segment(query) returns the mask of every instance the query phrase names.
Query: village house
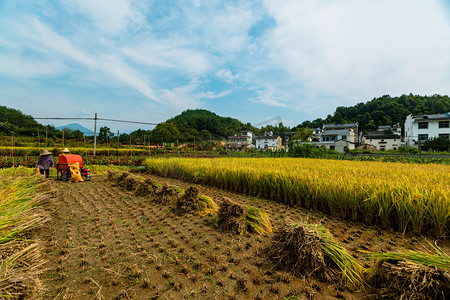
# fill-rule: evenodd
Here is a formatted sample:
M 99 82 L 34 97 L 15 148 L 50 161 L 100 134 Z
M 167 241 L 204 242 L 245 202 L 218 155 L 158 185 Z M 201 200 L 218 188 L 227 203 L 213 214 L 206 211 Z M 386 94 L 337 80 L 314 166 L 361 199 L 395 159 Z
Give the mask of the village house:
M 383 151 L 388 150 L 397 150 L 402 144 L 401 136 L 396 134 L 388 134 L 381 132 L 376 131 L 372 132 L 369 132 L 362 137 L 362 145 L 369 145 L 374 147 L 374 149 Z
M 401 126 L 398 124 L 394 124 L 396 125 L 386 125 L 378 126 L 377 130 L 375 131 L 379 132 L 390 133 L 400 136 L 401 136 Z
M 356 144 L 358 141 L 358 123 L 350 123 L 348 124 L 324 124 L 322 132 L 319 137 L 319 142 L 326 143 L 326 142 L 333 143 L 339 140 L 344 140 Z
M 270 131 L 269 132 L 265 131 L 264 136 L 260 136 L 255 138 L 256 144 L 256 149 L 261 150 L 277 151 L 282 149 L 282 140 L 280 136 L 276 136 L 272 134 L 274 133 Z
M 240 148 L 244 147 L 245 146 L 251 145 L 253 140 L 253 132 L 249 130 L 244 130 L 240 132 L 240 135 L 228 136 L 228 143 L 229 147 Z
M 420 115 L 414 116 L 411 114 L 406 117 L 405 124 L 405 141 L 407 146 L 418 146 L 419 139 L 422 143 L 431 138 L 450 138 L 450 112 L 446 113 L 429 115 Z
M 340 153 L 344 153 L 350 150 L 355 149 L 358 142 L 358 123 L 349 123 L 347 124 L 324 124 L 321 131 L 315 131 L 317 138 L 318 136 L 319 141 L 310 143 L 316 147 L 326 147 L 327 149 L 334 150 Z
M 392 126 L 388 125 L 383 126 L 379 126 L 376 131 L 371 131 L 362 136 L 361 141 L 363 148 L 385 151 L 386 150 L 396 150 L 404 144 L 401 137 L 401 126 L 398 124 Z

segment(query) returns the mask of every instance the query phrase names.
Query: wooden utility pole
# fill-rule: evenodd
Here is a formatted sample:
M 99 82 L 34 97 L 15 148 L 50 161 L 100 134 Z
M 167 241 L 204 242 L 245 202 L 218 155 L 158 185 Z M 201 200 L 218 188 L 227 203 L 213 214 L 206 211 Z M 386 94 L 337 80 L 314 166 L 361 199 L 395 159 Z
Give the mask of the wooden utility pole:
M 116 155 L 118 155 L 119 140 L 119 129 L 117 132 L 117 138 L 116 151 Z
M 419 158 L 423 157 L 422 156 L 421 145 L 421 138 L 419 135 L 418 139 L 419 153 Z
M 96 136 L 97 120 L 97 113 L 95 113 L 94 131 L 94 148 L 93 155 L 95 158 L 96 154 Z

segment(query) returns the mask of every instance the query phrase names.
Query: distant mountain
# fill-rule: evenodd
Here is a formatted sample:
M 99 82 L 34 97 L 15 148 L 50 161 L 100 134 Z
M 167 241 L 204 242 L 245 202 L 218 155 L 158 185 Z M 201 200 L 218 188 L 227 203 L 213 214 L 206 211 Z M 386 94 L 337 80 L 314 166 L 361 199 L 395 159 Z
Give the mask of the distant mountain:
M 94 132 L 92 130 L 88 129 L 77 123 L 74 123 L 70 124 L 57 127 L 56 128 L 57 130 L 68 129 L 72 130 L 73 131 L 77 130 L 81 131 L 84 135 L 89 136 L 93 136 L 94 134 Z

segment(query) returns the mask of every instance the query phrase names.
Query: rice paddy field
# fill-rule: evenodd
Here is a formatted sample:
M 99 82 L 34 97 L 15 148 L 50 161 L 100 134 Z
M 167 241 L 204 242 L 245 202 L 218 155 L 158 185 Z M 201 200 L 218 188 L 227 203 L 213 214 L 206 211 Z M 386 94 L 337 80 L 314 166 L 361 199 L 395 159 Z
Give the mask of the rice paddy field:
M 33 168 L 12 168 L 0 170 L 0 297 L 40 299 L 363 299 L 446 299 L 450 296 L 449 190 L 449 167 L 444 165 L 420 165 L 282 158 L 260 159 L 178 159 L 148 159 L 140 170 L 110 166 L 92 166 L 92 181 L 76 183 L 57 181 L 54 173 L 48 180 L 33 174 Z
M 390 228 L 403 232 L 430 233 L 436 236 L 447 235 L 450 229 L 450 165 L 427 165 L 311 159 L 283 158 L 263 158 L 257 159 L 243 158 L 194 159 L 174 158 L 172 159 L 147 159 L 145 165 L 151 173 L 216 187 L 252 196 L 256 196 L 297 207 L 318 210 L 335 217 L 364 222 L 369 225 L 378 224 L 385 228 Z

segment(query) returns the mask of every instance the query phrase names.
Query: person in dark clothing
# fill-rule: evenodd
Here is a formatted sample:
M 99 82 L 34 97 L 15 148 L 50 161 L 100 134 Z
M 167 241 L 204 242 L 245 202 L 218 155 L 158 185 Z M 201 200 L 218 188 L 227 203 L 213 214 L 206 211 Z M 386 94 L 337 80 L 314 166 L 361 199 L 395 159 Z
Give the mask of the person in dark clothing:
M 53 168 L 54 166 L 54 161 L 52 157 L 50 152 L 46 149 L 44 149 L 44 150 L 40 155 L 38 160 L 36 164 L 36 167 L 38 167 L 40 172 L 40 174 L 44 175 L 45 173 L 46 178 L 49 178 L 49 174 L 50 168 Z

